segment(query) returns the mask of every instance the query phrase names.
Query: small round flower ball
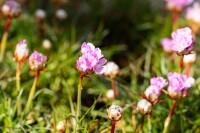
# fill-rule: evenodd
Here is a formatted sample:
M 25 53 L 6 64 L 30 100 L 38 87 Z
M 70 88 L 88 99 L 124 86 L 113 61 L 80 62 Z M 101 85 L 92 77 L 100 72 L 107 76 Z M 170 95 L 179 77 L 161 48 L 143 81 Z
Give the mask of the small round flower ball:
M 106 67 L 106 71 L 104 73 L 105 76 L 110 78 L 114 78 L 118 75 L 119 75 L 120 70 L 118 65 L 114 62 L 110 61 L 111 62 L 107 62 L 105 66 Z
M 137 107 L 137 111 L 141 112 L 140 113 L 144 115 L 147 114 L 151 113 L 152 109 L 152 104 L 148 101 L 146 99 L 142 99 L 138 102 Z
M 65 132 L 66 125 L 66 121 L 64 120 L 62 121 L 61 121 L 57 124 L 56 129 L 58 132 L 63 133 Z
M 15 49 L 14 56 L 15 61 L 19 62 L 23 62 L 27 60 L 29 56 L 29 50 L 27 46 L 27 42 L 25 39 L 23 40 L 18 43 L 17 44 Z
M 59 9 L 55 11 L 57 12 L 55 14 L 57 18 L 61 20 L 65 20 L 66 19 L 68 15 L 66 11 L 63 9 Z
M 28 64 L 30 69 L 34 71 L 40 71 L 44 69 L 46 65 L 47 61 L 47 57 L 42 55 L 42 54 L 36 51 L 34 51 L 30 56 L 28 60 Z
M 20 4 L 13 0 L 9 0 L 5 2 L 1 8 L 1 12 L 4 17 L 15 18 L 19 16 L 20 16 L 20 15 L 22 11 Z
M 184 55 L 183 60 L 184 64 L 191 64 L 195 62 L 196 58 L 196 54 L 193 50 L 190 54 Z
M 35 16 L 36 20 L 44 20 L 46 17 L 46 12 L 42 9 L 37 9 L 35 13 Z
M 111 107 L 107 109 L 107 115 L 109 119 L 113 121 L 117 121 L 121 120 L 121 119 L 124 114 L 123 110 L 120 106 L 116 105 L 111 105 L 113 106 L 109 106 Z
M 114 97 L 114 91 L 111 89 L 109 89 L 106 94 L 106 97 L 109 99 L 113 99 Z
M 52 44 L 50 40 L 46 39 L 44 39 L 42 43 L 42 45 L 45 50 L 49 50 L 52 46 Z

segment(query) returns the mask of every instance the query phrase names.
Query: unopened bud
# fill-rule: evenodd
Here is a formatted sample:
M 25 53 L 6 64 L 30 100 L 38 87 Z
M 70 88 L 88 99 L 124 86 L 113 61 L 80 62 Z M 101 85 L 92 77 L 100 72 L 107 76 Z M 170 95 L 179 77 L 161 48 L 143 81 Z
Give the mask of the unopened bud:
M 35 13 L 36 20 L 41 21 L 45 19 L 46 17 L 46 12 L 45 11 L 41 9 L 37 9 Z
M 57 13 L 55 14 L 58 19 L 62 20 L 66 19 L 68 15 L 66 11 L 63 9 L 59 9 L 55 12 Z
M 194 52 L 191 53 L 186 55 L 185 54 L 183 60 L 184 64 L 191 64 L 195 62 L 196 58 L 196 53 Z
M 137 106 L 137 110 L 144 115 L 147 114 L 151 113 L 152 109 L 152 104 L 148 101 L 146 99 L 142 99 L 138 102 Z
M 107 109 L 107 114 L 109 119 L 113 121 L 119 121 L 122 117 L 124 113 L 123 114 L 123 110 L 120 106 L 116 105 L 112 105 L 111 107 Z
M 104 75 L 111 78 L 115 78 L 119 73 L 120 72 L 119 67 L 115 62 L 108 62 L 105 66 L 106 68 L 106 72 L 105 70 Z
M 43 39 L 42 45 L 45 50 L 49 50 L 50 49 L 52 45 L 50 40 L 46 39 L 44 41 Z
M 66 121 L 64 120 L 62 121 L 61 121 L 57 124 L 56 129 L 58 132 L 63 133 L 65 132 L 66 125 Z
M 111 89 L 107 91 L 107 95 L 106 95 L 108 99 L 113 99 L 114 97 L 114 91 Z

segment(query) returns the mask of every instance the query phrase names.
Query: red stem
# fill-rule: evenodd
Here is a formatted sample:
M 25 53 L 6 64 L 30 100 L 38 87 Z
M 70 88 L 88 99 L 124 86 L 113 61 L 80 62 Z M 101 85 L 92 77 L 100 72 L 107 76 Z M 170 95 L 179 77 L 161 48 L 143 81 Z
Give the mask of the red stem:
M 10 28 L 11 22 L 11 18 L 9 16 L 6 21 L 5 30 L 5 32 L 8 32 Z
M 111 132 L 109 133 L 114 133 L 116 122 L 114 121 L 112 121 L 111 126 Z
M 174 11 L 172 15 L 174 15 L 172 17 L 173 25 L 176 25 L 177 21 L 179 17 L 179 13 L 176 11 Z
M 179 67 L 181 71 L 183 67 L 183 56 L 181 54 L 180 58 L 180 62 Z
M 190 70 L 191 66 L 190 68 L 190 63 L 187 63 L 186 66 L 186 74 L 188 78 L 190 75 Z
M 40 74 L 40 72 L 41 71 L 37 70 L 35 76 L 35 78 L 38 78 Z
M 170 118 L 173 116 L 177 103 L 176 101 L 173 101 L 173 104 L 169 114 Z
M 117 95 L 117 93 L 115 80 L 114 78 L 110 79 L 112 80 L 112 89 L 114 93 L 114 99 Z

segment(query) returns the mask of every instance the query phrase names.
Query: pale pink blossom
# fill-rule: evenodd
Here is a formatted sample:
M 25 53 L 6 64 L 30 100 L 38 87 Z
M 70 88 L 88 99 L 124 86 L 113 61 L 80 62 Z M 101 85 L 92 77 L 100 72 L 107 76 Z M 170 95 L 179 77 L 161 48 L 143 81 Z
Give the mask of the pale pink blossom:
M 144 94 L 146 99 L 150 101 L 151 102 L 155 102 L 153 101 L 157 100 L 161 93 L 161 91 L 168 83 L 164 78 L 160 77 L 153 77 L 152 79 L 151 77 L 150 86 L 145 90 Z
M 192 87 L 192 86 L 195 82 L 194 78 L 190 77 L 185 76 L 187 75 L 181 74 L 175 72 L 173 73 L 169 73 L 168 76 L 169 83 L 168 92 L 171 97 L 178 100 L 179 99 L 180 99 L 186 96 L 187 92 L 187 89 L 191 87 Z
M 42 54 L 36 51 L 34 51 L 30 56 L 28 62 L 29 68 L 34 71 L 38 71 L 43 70 L 46 65 L 47 61 L 47 57 L 42 55 Z
M 18 3 L 14 0 L 9 0 L 5 2 L 1 8 L 1 13 L 2 11 L 3 16 L 13 18 L 17 17 L 21 14 L 22 10 L 20 4 Z
M 183 8 L 183 7 L 188 5 L 192 3 L 194 1 L 192 0 L 166 0 L 166 1 L 169 7 L 170 6 L 172 8 L 177 8 L 175 9 Z
M 29 50 L 27 46 L 27 42 L 24 38 L 24 40 L 20 41 L 16 46 L 14 54 L 14 58 L 17 62 L 21 62 L 26 61 L 29 55 Z
M 95 48 L 93 44 L 91 43 L 86 43 L 84 42 L 81 47 L 82 56 L 78 59 L 76 64 L 77 68 L 78 69 L 82 71 L 83 73 L 87 72 L 85 73 L 93 71 L 97 74 L 103 74 L 103 71 L 104 73 L 106 69 L 105 66 L 103 66 L 107 61 L 102 54 L 100 49 L 99 48 Z
M 194 42 L 194 38 L 192 36 L 192 32 L 190 28 L 189 27 L 185 27 L 185 28 L 178 29 L 175 33 L 174 31 L 171 35 L 172 37 L 172 43 L 171 48 L 172 50 L 177 52 L 179 54 L 186 54 L 190 53 L 190 52 L 192 49 Z
M 187 19 L 197 23 L 200 23 L 200 14 L 199 16 L 200 12 L 200 4 L 197 2 L 195 2 L 192 7 L 190 7 L 187 9 L 186 16 Z
M 161 46 L 162 44 L 163 50 L 167 53 L 171 53 L 172 51 L 171 47 L 172 43 L 172 39 L 167 38 L 163 38 L 161 41 Z
M 144 115 L 148 114 L 152 112 L 152 107 L 153 107 L 152 103 L 151 103 L 145 99 L 141 99 L 137 104 L 137 111 L 138 111 Z

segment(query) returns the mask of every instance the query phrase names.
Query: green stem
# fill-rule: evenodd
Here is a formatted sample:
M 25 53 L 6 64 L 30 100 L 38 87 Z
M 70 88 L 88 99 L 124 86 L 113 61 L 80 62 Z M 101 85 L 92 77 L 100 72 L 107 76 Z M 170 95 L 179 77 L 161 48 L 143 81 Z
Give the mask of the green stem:
M 151 118 L 152 120 L 152 113 L 148 114 L 148 133 L 151 133 L 152 131 Z
M 5 29 L 4 33 L 2 37 L 1 43 L 0 56 L 0 64 L 3 60 L 4 54 L 6 46 L 8 35 L 8 34 L 10 27 L 11 22 L 11 18 L 7 18 L 6 25 L 5 24 Z
M 17 93 L 21 94 L 20 93 L 20 72 L 21 74 L 20 70 L 21 66 L 21 62 L 17 62 L 16 75 L 16 83 Z M 17 101 L 16 105 L 17 103 L 17 112 L 19 116 L 21 113 L 21 95 L 18 95 Z
M 29 111 L 32 100 L 33 96 L 34 95 L 37 82 L 39 74 L 39 71 L 36 71 L 36 73 L 32 87 L 30 92 L 29 95 L 27 105 L 26 103 L 25 113 L 29 113 L 27 112 Z
M 76 129 L 78 129 L 79 124 L 78 120 L 80 115 L 81 115 L 81 94 L 82 86 L 82 82 L 83 76 L 81 75 L 79 80 L 78 89 L 77 101 L 77 105 L 76 118 Z
M 134 132 L 135 133 L 139 133 L 140 130 L 143 130 L 144 121 L 145 119 L 145 115 L 142 115 L 141 122 L 140 120 L 140 125 L 137 126 Z
M 177 103 L 177 101 L 173 100 L 172 107 L 168 116 L 166 119 L 164 124 L 164 128 L 163 133 L 168 133 L 168 129 L 170 122 L 175 110 Z

